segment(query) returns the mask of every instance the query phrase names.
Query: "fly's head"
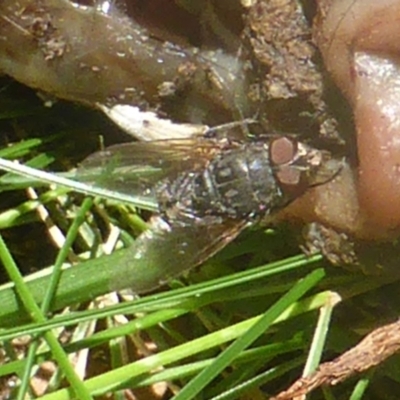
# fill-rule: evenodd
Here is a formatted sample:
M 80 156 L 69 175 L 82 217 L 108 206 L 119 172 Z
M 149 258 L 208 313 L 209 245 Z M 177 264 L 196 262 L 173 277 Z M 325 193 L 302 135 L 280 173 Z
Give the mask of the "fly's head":
M 313 148 L 291 137 L 283 136 L 278 138 L 274 138 L 269 145 L 269 149 L 270 161 L 277 181 L 282 190 L 289 198 L 294 199 L 304 193 L 308 188 L 326 183 L 335 177 L 341 171 L 343 164 L 343 160 L 335 158 L 327 151 Z

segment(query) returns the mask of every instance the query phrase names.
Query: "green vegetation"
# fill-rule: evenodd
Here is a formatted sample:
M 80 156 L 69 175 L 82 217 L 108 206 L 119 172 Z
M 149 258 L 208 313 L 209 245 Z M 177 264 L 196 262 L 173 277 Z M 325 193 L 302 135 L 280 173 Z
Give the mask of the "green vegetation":
M 0 292 L 0 338 L 4 358 L 0 368 L 4 391 L 10 376 L 16 376 L 18 384 L 9 397 L 22 400 L 28 392 L 32 398 L 51 399 L 88 399 L 112 392 L 115 399 L 123 399 L 123 389 L 139 390 L 162 381 L 160 397 L 164 390 L 177 400 L 203 399 L 267 398 L 285 388 L 301 374 L 305 365 L 306 372 L 314 370 L 322 358 L 330 359 L 356 343 L 372 328 L 396 318 L 399 303 L 398 284 L 393 277 L 367 277 L 332 268 L 318 255 L 308 258 L 300 253 L 295 237 L 298 232 L 282 228 L 273 231 L 260 228 L 246 232 L 202 267 L 154 293 L 138 298 L 126 292 L 107 294 L 119 275 L 123 278 L 127 273 L 119 263 L 136 237 L 145 227 L 149 214 L 127 203 L 83 196 L 64 188 L 48 186 L 42 182 L 6 173 L 0 177 L 0 257 L 3 268 Z M 0 116 L 3 135 L 0 156 L 43 170 L 66 172 L 98 147 L 99 135 L 106 135 L 106 142 L 121 141 L 121 136 L 110 134 L 113 129 L 104 119 L 91 111 L 60 103 L 48 110 L 28 91 L 5 79 L 0 86 Z M 398 363 L 393 359 L 378 369 L 376 376 L 357 377 L 332 390 L 317 391 L 312 398 L 339 399 L 387 399 L 399 389 Z M 47 394 L 35 394 L 38 385 L 29 386 L 29 378 L 39 372 L 39 366 L 48 360 L 55 361 L 54 370 L 46 379 Z M 151 398 L 143 393 L 140 398 Z

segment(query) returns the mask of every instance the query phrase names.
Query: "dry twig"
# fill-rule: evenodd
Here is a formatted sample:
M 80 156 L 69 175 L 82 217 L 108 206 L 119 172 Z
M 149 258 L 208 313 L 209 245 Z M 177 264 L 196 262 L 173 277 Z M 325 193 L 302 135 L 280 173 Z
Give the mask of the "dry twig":
M 272 400 L 289 400 L 298 396 L 302 396 L 323 385 L 335 385 L 341 382 L 355 374 L 363 372 L 370 368 L 378 365 L 400 350 L 400 319 L 396 322 L 377 328 L 368 335 L 357 345 L 348 351 L 332 361 L 321 364 L 319 368 L 310 376 L 301 378 L 285 391 L 270 399 Z

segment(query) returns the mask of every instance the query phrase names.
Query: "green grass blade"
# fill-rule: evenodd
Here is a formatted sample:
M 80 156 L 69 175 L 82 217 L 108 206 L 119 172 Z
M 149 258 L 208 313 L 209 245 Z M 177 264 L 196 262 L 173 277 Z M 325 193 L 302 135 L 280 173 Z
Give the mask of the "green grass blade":
M 274 304 L 251 328 L 232 344 L 218 357 L 213 365 L 205 369 L 183 388 L 174 398 L 174 400 L 187 400 L 192 399 L 203 390 L 206 385 L 210 382 L 224 369 L 246 348 L 268 329 L 275 319 L 288 307 L 295 302 L 320 281 L 324 275 L 322 268 L 314 271 L 295 285 L 292 289 Z
M 314 372 L 320 363 L 323 351 L 324 346 L 329 329 L 329 324 L 332 317 L 332 313 L 334 308 L 340 300 L 340 296 L 336 293 L 331 293 L 327 298 L 327 302 L 320 310 L 318 322 L 315 330 L 313 339 L 305 367 L 304 366 L 303 376 L 307 376 Z
M 128 196 L 122 193 L 112 191 L 69 179 L 62 176 L 53 174 L 23 165 L 4 159 L 0 158 L 0 169 L 9 172 L 36 179 L 42 183 L 54 184 L 74 191 L 80 193 L 93 196 L 98 196 L 102 198 L 114 200 L 131 204 L 139 208 L 151 211 L 159 210 L 156 201 L 144 200 L 139 197 Z
M 15 289 L 25 309 L 33 320 L 39 322 L 43 322 L 45 318 L 21 276 L 17 267 L 2 237 L 0 235 L 0 258 L 4 265 L 11 279 L 15 285 Z M 48 344 L 52 351 L 54 357 L 57 361 L 59 365 L 63 370 L 73 389 L 77 397 L 82 400 L 92 400 L 91 396 L 75 372 L 60 344 L 52 332 L 46 332 L 44 336 Z
M 52 310 L 60 309 L 69 305 L 72 300 L 78 303 L 83 302 L 114 290 L 129 288 L 133 276 L 143 273 L 142 266 L 139 267 L 131 262 L 132 256 L 132 249 L 123 249 L 112 254 L 95 259 L 86 261 L 70 268 L 64 268 L 61 275 L 56 295 L 52 303 Z M 273 263 L 238 273 L 232 276 L 220 278 L 214 281 L 210 287 L 208 283 L 200 284 L 180 291 L 182 297 L 195 293 L 202 296 L 209 291 L 221 290 L 254 280 L 262 279 L 277 273 L 299 268 L 306 264 L 311 265 L 321 260 L 320 256 L 309 258 L 302 256 L 296 256 L 290 259 Z M 7 284 L 0 287 L 0 304 L 4 305 L 0 310 L 0 325 L 7 327 L 12 320 L 14 325 L 28 320 L 27 315 L 21 312 L 19 302 L 11 285 Z M 38 305 L 43 301 L 43 287 L 46 287 L 51 276 L 52 268 L 41 272 L 37 278 L 33 279 L 27 278 L 27 284 Z M 113 283 L 119 282 L 121 286 L 110 286 L 111 276 Z

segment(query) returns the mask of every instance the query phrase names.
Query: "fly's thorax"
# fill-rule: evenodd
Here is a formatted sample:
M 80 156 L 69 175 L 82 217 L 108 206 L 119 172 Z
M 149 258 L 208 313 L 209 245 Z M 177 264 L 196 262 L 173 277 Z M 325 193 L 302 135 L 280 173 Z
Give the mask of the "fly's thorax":
M 191 199 L 190 201 L 181 199 L 180 204 L 190 204 L 195 215 L 202 217 L 211 215 L 237 219 L 244 219 L 253 220 L 265 215 L 282 205 L 282 193 L 276 182 L 270 163 L 268 149 L 262 144 L 251 144 L 247 143 L 234 149 L 224 151 L 212 160 L 205 169 L 194 176 L 191 185 L 191 193 L 187 192 Z

